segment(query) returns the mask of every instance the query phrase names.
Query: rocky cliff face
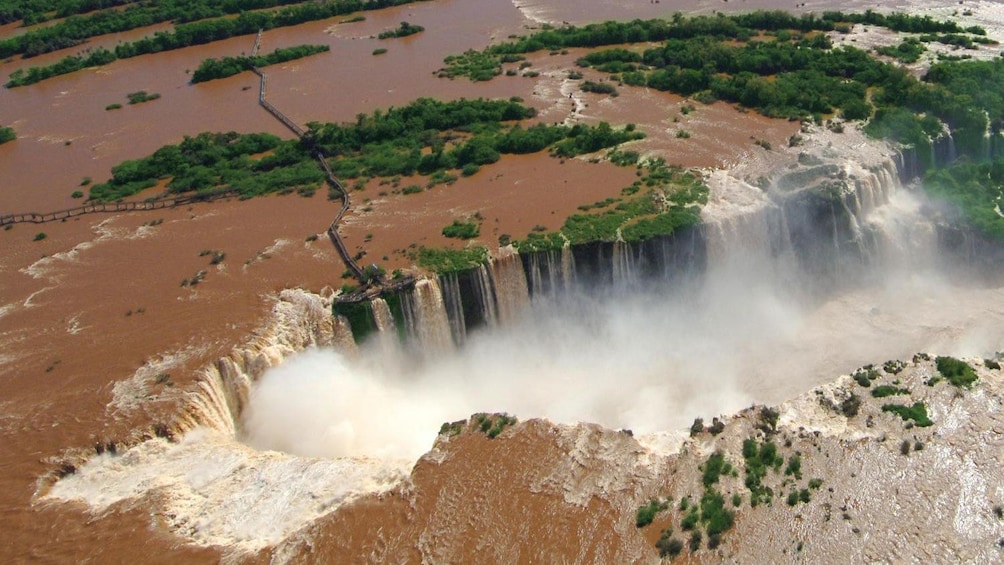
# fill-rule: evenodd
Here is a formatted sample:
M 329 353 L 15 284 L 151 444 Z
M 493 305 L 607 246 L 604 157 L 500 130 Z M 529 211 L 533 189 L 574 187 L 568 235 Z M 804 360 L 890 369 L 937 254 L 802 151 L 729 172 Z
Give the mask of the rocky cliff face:
M 825 562 L 842 555 L 854 561 L 994 562 L 1000 559 L 1004 534 L 1004 483 L 1001 403 L 1004 379 L 994 363 L 970 360 L 978 380 L 970 389 L 948 383 L 930 357 L 919 356 L 912 362 L 860 370 L 856 380 L 847 375 L 772 409 L 754 407 L 697 431 L 669 455 L 645 447 L 628 433 L 585 424 L 564 427 L 540 420 L 517 423 L 491 439 L 479 423 L 483 416 L 445 427 L 434 448 L 417 463 L 406 483 L 384 495 L 367 497 L 321 518 L 275 548 L 270 556 L 288 559 L 424 562 L 659 562 L 658 539 L 681 541 L 680 559 L 698 562 Z M 702 499 L 709 492 L 720 493 L 735 523 L 711 542 Z M 758 483 L 755 508 L 749 477 L 757 463 L 748 446 L 763 452 L 769 443 L 776 451 Z M 921 402 L 930 422 L 903 419 L 884 405 L 915 407 Z M 638 510 L 653 500 L 665 503 L 648 526 L 637 527 Z M 710 482 L 707 471 L 713 454 L 722 455 L 727 470 Z M 697 508 L 696 527 L 687 527 L 687 516 Z M 702 532 L 698 544 L 690 545 L 695 532 Z

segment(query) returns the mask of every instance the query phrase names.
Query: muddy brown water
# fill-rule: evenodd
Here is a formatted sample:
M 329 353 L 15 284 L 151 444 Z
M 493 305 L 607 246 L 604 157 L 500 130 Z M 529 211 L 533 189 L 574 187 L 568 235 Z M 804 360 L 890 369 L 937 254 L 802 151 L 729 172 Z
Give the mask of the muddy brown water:
M 82 505 L 40 503 L 33 499 L 40 477 L 57 468 L 65 449 L 86 449 L 97 441 L 118 440 L 169 417 L 173 404 L 152 402 L 129 414 L 110 409 L 114 384 L 130 377 L 144 362 L 180 352 L 184 354 L 170 371 L 174 386 L 184 388 L 196 369 L 225 354 L 262 324 L 272 293 L 294 285 L 316 290 L 341 284 L 342 265 L 322 234 L 338 206 L 325 200 L 323 190 L 312 198 L 274 196 L 242 202 L 234 200 L 154 212 L 91 216 L 37 226 L 24 223 L 0 234 L 0 444 L 0 520 L 2 561 L 207 562 L 218 560 L 220 551 L 187 546 L 141 505 L 121 505 L 104 517 L 92 517 Z M 488 83 L 438 79 L 435 74 L 445 56 L 484 46 L 535 24 L 524 15 L 562 21 L 661 16 L 676 11 L 725 9 L 722 2 L 525 2 L 444 0 L 367 13 L 364 23 L 338 24 L 339 18 L 264 33 L 263 51 L 304 43 L 325 43 L 332 52 L 269 68 L 269 100 L 298 122 L 352 120 L 356 114 L 428 96 L 440 98 L 520 96 L 541 110 L 541 121 L 636 122 L 650 136 L 636 147 L 686 166 L 719 166 L 757 155 L 749 132 L 774 144 L 783 143 L 797 126 L 739 112 L 725 105 L 701 106 L 685 117 L 679 111 L 686 101 L 669 94 L 625 87 L 617 99 L 569 91 L 561 73 L 572 57 L 534 56 L 540 78 L 502 77 Z M 119 61 L 22 88 L 0 90 L 0 125 L 13 125 L 19 139 L 0 147 L 0 213 L 54 210 L 80 204 L 69 196 L 85 179 L 106 180 L 112 166 L 203 131 L 271 132 L 288 138 L 292 135 L 257 105 L 257 80 L 251 73 L 198 85 L 187 83 L 201 59 L 249 52 L 254 37 L 248 36 L 207 45 Z M 354 206 L 341 229 L 351 250 L 366 249 L 366 258 L 391 268 L 411 265 L 404 252 L 411 244 L 452 245 L 439 231 L 453 219 L 480 213 L 485 219 L 480 240 L 492 246 L 503 233 L 519 238 L 538 225 L 554 230 L 578 205 L 617 195 L 633 178 L 633 169 L 539 156 L 508 157 L 472 177 L 416 195 L 384 195 L 376 181 L 353 194 Z M 354 509 L 330 518 L 318 541 L 338 539 L 331 548 L 362 551 L 369 547 L 367 529 L 387 506 L 370 499 Z M 372 36 L 403 21 L 425 26 L 426 32 L 411 38 L 381 41 Z M 164 25 L 90 40 L 85 48 L 132 40 L 164 29 Z M 2 77 L 23 66 L 52 62 L 78 49 L 0 64 Z M 126 105 L 125 94 L 139 90 L 160 93 L 161 99 L 134 106 Z M 227 253 L 221 266 L 210 266 L 204 249 Z M 180 285 L 202 269 L 208 274 L 196 288 Z M 748 1 L 742 7 L 792 7 L 782 2 Z M 0 28 L 0 38 L 22 32 L 10 24 Z M 341 537 L 345 529 L 359 528 L 362 538 Z M 440 489 L 441 477 L 427 481 L 430 492 Z M 682 126 L 692 135 L 685 141 L 675 135 Z M 371 55 L 378 46 L 389 50 L 382 56 Z M 392 503 L 399 523 L 402 504 Z M 105 111 L 113 103 L 124 104 L 121 110 Z

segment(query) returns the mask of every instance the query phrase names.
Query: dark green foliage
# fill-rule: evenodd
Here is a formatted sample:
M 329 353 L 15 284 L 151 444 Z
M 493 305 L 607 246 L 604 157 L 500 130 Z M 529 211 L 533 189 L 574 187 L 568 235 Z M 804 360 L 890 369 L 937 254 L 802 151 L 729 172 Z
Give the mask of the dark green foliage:
M 658 513 L 668 509 L 668 503 L 663 501 L 652 499 L 650 502 L 639 507 L 636 513 L 636 527 L 641 528 L 651 524 Z
M 813 490 L 817 490 L 823 485 L 823 480 L 818 478 L 814 478 L 809 481 L 808 485 L 809 489 Z
M 876 380 L 880 375 L 877 370 L 876 371 L 872 365 L 867 365 L 856 370 L 851 376 L 855 381 L 859 385 L 866 388 L 870 387 L 872 381 Z
M 47 234 L 43 232 L 39 232 L 34 236 L 33 241 L 41 241 L 46 239 L 47 238 Z
M 15 139 L 16 139 L 16 134 L 12 127 L 0 127 L 0 144 L 6 143 Z
M 859 396 L 853 393 L 840 403 L 840 410 L 843 415 L 848 418 L 856 416 L 860 408 L 861 400 Z
M 905 364 L 901 361 L 897 360 L 886 361 L 883 365 L 883 370 L 887 373 L 895 375 L 901 372 L 905 368 Z
M 889 412 L 899 415 L 904 421 L 908 421 L 912 420 L 918 427 L 928 427 L 934 424 L 928 417 L 925 404 L 921 402 L 915 402 L 912 406 L 908 406 L 895 404 L 886 404 L 882 406 L 882 411 Z
M 475 247 L 458 250 L 421 247 L 418 252 L 416 259 L 419 266 L 439 274 L 445 274 L 473 268 L 485 263 L 488 259 L 487 248 L 483 247 Z
M 155 100 L 160 98 L 160 94 L 156 93 L 148 93 L 145 91 L 139 91 L 127 94 L 128 104 L 133 105 Z
M 164 146 L 146 158 L 124 162 L 112 168 L 113 177 L 109 182 L 93 185 L 90 190 L 90 198 L 105 201 L 124 198 L 154 185 L 159 179 L 171 177 L 167 187 L 170 192 L 197 192 L 222 187 L 233 187 L 245 196 L 292 190 L 297 187 L 319 185 L 324 179 L 323 173 L 296 142 L 282 140 L 271 134 L 239 134 L 232 132 L 223 134 L 202 133 L 195 137 L 186 137 L 180 144 Z M 255 162 L 250 156 L 270 151 L 274 153 Z
M 750 501 L 751 506 L 755 507 L 761 502 L 769 504 L 773 496 L 773 490 L 761 483 L 770 468 L 779 468 L 783 462 L 783 458 L 777 454 L 777 448 L 772 442 L 766 442 L 761 445 L 754 439 L 749 438 L 744 440 L 742 453 L 745 461 L 746 474 L 745 483 L 751 494 Z
M 1004 158 L 998 158 L 989 162 L 961 162 L 951 167 L 929 172 L 925 179 L 925 188 L 929 194 L 943 199 L 957 205 L 969 222 L 986 235 L 997 240 L 1004 240 L 1004 220 L 995 211 L 996 200 L 1004 187 Z
M 489 420 L 492 424 L 486 433 L 490 439 L 494 439 L 503 432 L 505 428 L 514 425 L 519 421 L 516 418 L 506 414 L 495 415 L 495 416 Z
M 413 25 L 405 21 L 400 23 L 398 28 L 381 32 L 378 36 L 379 39 L 401 38 L 416 34 L 424 31 L 424 27 L 416 25 Z
M 917 61 L 926 49 L 919 39 L 910 37 L 903 40 L 899 45 L 895 46 L 879 47 L 875 49 L 876 52 L 887 56 L 893 57 L 903 63 L 912 63 Z
M 693 530 L 698 525 L 700 518 L 699 508 L 695 505 L 684 517 L 681 522 L 681 528 L 686 531 Z
M 702 496 L 700 503 L 700 508 L 701 522 L 704 526 L 709 536 L 720 534 L 730 529 L 734 523 L 734 513 L 725 507 L 725 500 L 723 495 L 714 489 L 707 488 Z
M 589 92 L 601 94 L 606 94 L 614 96 L 618 94 L 614 85 L 607 82 L 602 82 L 584 81 L 581 86 L 581 90 L 585 92 Z
M 786 476 L 794 476 L 798 480 L 802 479 L 801 468 L 801 457 L 797 454 L 790 456 L 784 472 Z
M 381 55 L 387 53 L 388 50 L 385 48 L 378 48 L 373 50 L 372 55 L 376 56 L 377 55 Z
M 336 302 L 333 306 L 334 315 L 339 316 L 344 316 L 348 321 L 350 325 L 354 339 L 357 343 L 361 343 L 368 336 L 377 330 L 375 321 L 372 310 L 371 304 L 367 299 L 359 302 Z
M 961 388 L 971 388 L 978 378 L 974 370 L 968 363 L 952 357 L 940 356 L 936 358 L 936 365 L 939 372 L 945 378 L 954 386 Z
M 443 228 L 442 233 L 445 237 L 460 239 L 469 239 L 476 238 L 480 232 L 480 226 L 474 222 L 463 222 L 455 219 L 451 224 Z
M 672 558 L 680 554 L 684 546 L 683 542 L 672 536 L 672 530 L 668 528 L 662 532 L 659 539 L 656 543 L 656 547 L 659 551 L 660 557 L 665 558 L 667 557 Z
M 910 393 L 909 389 L 890 385 L 881 385 L 876 387 L 871 391 L 871 395 L 876 398 L 881 398 L 894 395 L 906 394 Z
M 224 57 L 220 59 L 209 58 L 202 61 L 199 66 L 192 74 L 192 83 L 198 83 L 232 76 L 255 67 L 264 67 L 306 57 L 315 54 L 329 51 L 330 47 L 326 45 L 300 45 L 294 47 L 277 49 L 271 53 L 263 56 L 247 57 Z
M 106 106 L 104 110 L 108 111 L 120 109 L 122 108 L 122 104 L 118 103 L 114 103 Z
M 720 475 L 730 473 L 732 469 L 731 465 L 726 461 L 723 452 L 715 452 L 704 464 L 702 480 L 705 487 L 708 488 L 718 482 Z
M 691 552 L 695 552 L 700 548 L 703 536 L 699 530 L 694 530 L 691 534 L 690 540 L 688 545 Z

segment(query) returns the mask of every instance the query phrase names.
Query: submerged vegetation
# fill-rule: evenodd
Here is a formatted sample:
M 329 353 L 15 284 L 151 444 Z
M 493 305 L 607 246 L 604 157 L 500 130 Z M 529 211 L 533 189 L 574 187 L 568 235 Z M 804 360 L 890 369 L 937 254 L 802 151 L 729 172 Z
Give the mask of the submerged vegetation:
M 278 0 L 258 0 L 254 2 L 224 3 L 194 0 L 190 3 L 178 0 L 171 2 L 138 5 L 125 10 L 106 10 L 81 18 L 68 18 L 65 22 L 0 41 L 0 59 L 21 53 L 33 55 L 73 46 L 88 37 L 142 27 L 165 21 L 180 22 L 170 31 L 159 32 L 133 42 L 117 44 L 113 49 L 97 48 L 85 54 L 70 55 L 51 65 L 18 70 L 11 74 L 6 86 L 13 87 L 28 85 L 56 76 L 91 67 L 108 64 L 116 60 L 203 44 L 280 27 L 286 27 L 366 10 L 373 10 L 410 3 L 417 0 L 334 0 L 321 3 Z M 257 8 L 272 8 L 284 6 L 272 11 L 251 11 Z M 218 17 L 226 14 L 239 14 L 235 17 Z
M 300 45 L 294 47 L 277 49 L 267 55 L 250 57 L 245 56 L 237 57 L 224 57 L 220 59 L 209 58 L 202 61 L 199 66 L 192 74 L 192 83 L 197 83 L 224 78 L 235 75 L 255 67 L 263 67 L 298 59 L 320 53 L 329 51 L 330 47 L 326 45 Z

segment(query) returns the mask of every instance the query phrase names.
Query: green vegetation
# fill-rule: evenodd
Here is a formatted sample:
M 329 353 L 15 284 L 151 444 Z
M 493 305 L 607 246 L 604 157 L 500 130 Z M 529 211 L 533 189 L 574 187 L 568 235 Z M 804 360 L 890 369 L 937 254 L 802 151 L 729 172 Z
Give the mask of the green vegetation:
M 108 111 L 120 109 L 123 107 L 121 103 L 113 103 L 106 106 L 104 110 Z
M 978 377 L 973 369 L 968 363 L 952 357 L 940 356 L 936 358 L 936 365 L 939 372 L 945 378 L 954 386 L 961 388 L 971 388 L 974 383 L 978 380 Z
M 607 94 L 616 97 L 618 93 L 614 85 L 607 82 L 602 82 L 584 81 L 580 87 L 582 91 L 603 94 Z
M 567 219 L 557 233 L 530 233 L 525 240 L 516 242 L 518 249 L 526 251 L 560 249 L 565 243 L 576 244 L 595 241 L 641 241 L 699 223 L 699 206 L 707 203 L 708 189 L 700 177 L 679 167 L 670 167 L 661 159 L 653 159 L 638 165 L 639 180 L 623 190 L 620 198 L 586 206 L 583 214 L 574 214 Z
M 36 242 L 44 240 L 47 238 L 47 234 L 43 232 L 37 232 L 33 239 Z
M 856 370 L 851 376 L 855 381 L 859 385 L 866 388 L 870 387 L 871 382 L 879 378 L 881 374 L 873 367 L 875 366 L 869 364 Z
M 16 139 L 16 134 L 12 127 L 0 127 L 0 145 Z
M 505 428 L 514 425 L 519 421 L 516 418 L 504 413 L 491 415 L 483 413 L 480 413 L 473 416 L 473 423 L 481 432 L 486 434 L 490 439 L 494 439 L 503 432 Z
M 895 58 L 903 63 L 912 63 L 917 61 L 926 50 L 926 48 L 919 39 L 912 37 L 904 39 L 898 46 L 879 47 L 875 49 L 877 53 Z
M 375 319 L 373 315 L 371 303 L 368 299 L 357 302 L 335 302 L 333 306 L 333 312 L 335 316 L 342 316 L 346 318 L 349 323 L 354 339 L 357 343 L 361 343 L 364 339 L 377 330 Z
M 549 126 L 540 124 L 525 128 L 516 122 L 536 116 L 535 110 L 523 105 L 518 99 L 489 101 L 481 99 L 446 102 L 421 98 L 404 107 L 358 115 L 355 124 L 310 124 L 307 143 L 319 145 L 327 154 L 339 157 L 330 166 L 339 178 L 411 176 L 416 173 L 431 176 L 432 184 L 453 182 L 457 177 L 445 173 L 472 164 L 480 167 L 496 162 L 502 154 L 527 154 L 549 149 L 558 157 L 570 157 L 603 149 L 641 136 L 639 132 L 615 129 L 605 122 L 595 126 Z
M 446 274 L 474 268 L 485 263 L 488 259 L 488 250 L 484 247 L 474 247 L 457 250 L 451 249 L 440 249 L 420 247 L 415 258 L 417 264 L 421 267 L 439 274 Z
M 871 395 L 876 398 L 881 398 L 895 395 L 906 394 L 910 394 L 909 389 L 890 385 L 881 385 L 876 387 L 871 391 Z
M 326 45 L 300 45 L 294 47 L 277 49 L 270 54 L 251 57 L 224 57 L 220 59 L 211 58 L 203 60 L 192 75 L 191 83 L 197 83 L 234 76 L 253 67 L 264 67 L 306 57 L 315 54 L 329 51 L 330 47 Z
M 172 193 L 201 192 L 224 187 L 233 188 L 245 197 L 274 192 L 290 191 L 303 186 L 315 187 L 324 181 L 324 175 L 298 143 L 282 140 L 271 134 L 239 134 L 232 132 L 223 134 L 202 133 L 195 137 L 187 137 L 179 144 L 162 147 L 148 157 L 125 162 L 112 168 L 112 178 L 109 182 L 92 185 L 89 198 L 102 201 L 121 199 L 153 186 L 161 179 L 170 178 L 166 188 Z M 250 156 L 272 152 L 255 160 Z
M 377 56 L 377 55 L 381 55 L 387 53 L 388 50 L 385 48 L 378 48 L 374 50 L 373 49 L 372 55 Z
M 958 206 L 972 225 L 985 235 L 1000 241 L 1004 241 L 1004 218 L 999 215 L 996 210 L 1004 194 L 1004 158 L 999 157 L 991 161 L 980 162 L 964 161 L 949 167 L 929 172 L 925 180 L 925 188 L 930 194 L 944 199 Z
M 660 557 L 665 558 L 667 557 L 672 558 L 680 554 L 684 546 L 683 542 L 672 536 L 672 528 L 667 528 L 661 532 L 659 540 L 656 543 L 656 547 L 659 551 Z
M 755 507 L 761 503 L 770 504 L 774 494 L 772 489 L 762 484 L 762 481 L 769 469 L 779 470 L 784 458 L 778 455 L 776 446 L 770 442 L 764 442 L 761 446 L 755 439 L 749 438 L 744 441 L 742 451 L 745 462 L 745 469 L 746 473 L 745 484 L 750 491 L 750 506 Z
M 379 39 L 401 38 L 416 34 L 424 31 L 424 27 L 416 25 L 413 25 L 405 21 L 400 23 L 398 28 L 382 32 L 378 36 Z
M 918 427 L 928 427 L 934 424 L 928 417 L 925 404 L 921 402 L 915 402 L 912 406 L 908 406 L 895 404 L 886 404 L 882 406 L 882 411 L 889 412 L 899 415 L 905 421 L 914 421 Z
M 899 374 L 906 366 L 904 362 L 897 360 L 888 360 L 883 365 L 883 370 L 887 373 L 894 375 Z
M 157 93 L 148 93 L 145 91 L 138 91 L 127 94 L 128 104 L 133 105 L 155 100 L 159 99 L 161 96 Z
M 84 193 L 80 190 L 76 190 L 71 193 L 71 198 L 78 199 L 82 198 L 84 197 Z
M 702 480 L 705 487 L 709 488 L 718 482 L 721 475 L 729 475 L 732 471 L 732 466 L 729 462 L 725 460 L 724 454 L 720 452 L 716 452 L 704 463 Z
M 255 34 L 259 31 L 295 25 L 361 11 L 378 9 L 410 3 L 417 0 L 333 0 L 322 3 L 279 0 L 255 0 L 227 3 L 176 0 L 140 6 L 137 10 L 106 10 L 84 18 L 70 18 L 66 22 L 20 35 L 0 42 L 0 60 L 19 53 L 38 54 L 75 45 L 87 37 L 141 27 L 164 21 L 182 22 L 170 31 L 162 32 L 128 43 L 120 43 L 112 50 L 98 48 L 85 55 L 70 55 L 51 65 L 18 70 L 11 74 L 6 87 L 22 86 L 89 67 L 108 64 L 115 60 L 213 42 L 233 37 Z M 252 11 L 258 8 L 281 6 L 286 4 L 296 4 L 269 11 Z M 206 20 L 225 13 L 240 15 Z M 161 8 L 162 4 L 170 6 L 176 10 L 169 13 Z M 216 6 L 228 6 L 225 10 Z
M 655 517 L 658 513 L 668 509 L 668 502 L 652 499 L 649 503 L 639 507 L 636 513 L 636 527 L 641 528 L 647 526 L 652 523 Z
M 451 224 L 443 228 L 442 233 L 445 237 L 460 239 L 472 239 L 477 237 L 480 232 L 480 225 L 474 222 L 463 222 L 459 220 L 454 220 Z
M 784 473 L 787 476 L 794 476 L 796 480 L 800 480 L 802 478 L 801 469 L 801 456 L 797 453 L 789 457 L 788 463 Z

